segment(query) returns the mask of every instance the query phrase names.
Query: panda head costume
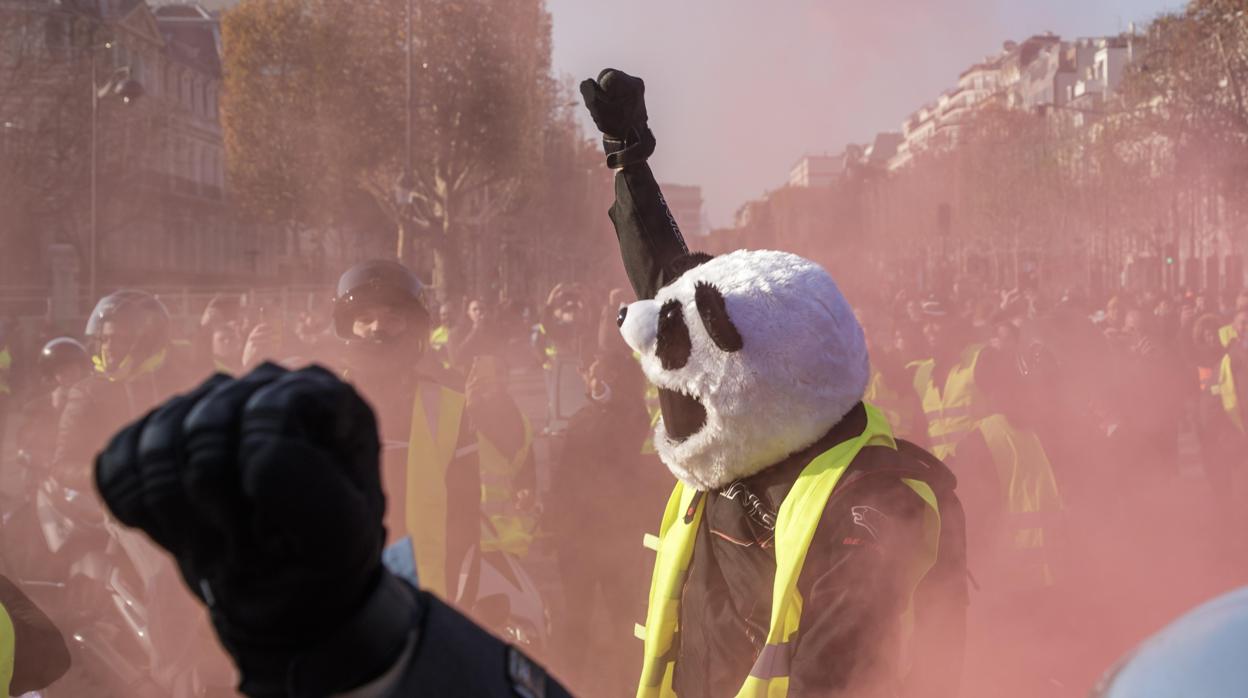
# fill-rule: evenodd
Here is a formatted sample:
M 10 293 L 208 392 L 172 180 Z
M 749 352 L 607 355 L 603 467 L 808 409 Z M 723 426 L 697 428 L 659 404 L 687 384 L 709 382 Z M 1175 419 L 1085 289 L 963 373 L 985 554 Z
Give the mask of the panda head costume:
M 699 490 L 714 490 L 761 471 L 818 441 L 861 400 L 869 380 L 869 359 L 863 330 L 833 279 L 821 266 L 799 256 L 775 251 L 738 251 L 718 257 L 691 255 L 683 273 L 661 289 L 653 300 L 641 300 L 622 309 L 619 320 L 622 337 L 639 356 L 645 376 L 659 389 L 662 416 L 655 428 L 654 443 L 662 460 L 679 480 Z

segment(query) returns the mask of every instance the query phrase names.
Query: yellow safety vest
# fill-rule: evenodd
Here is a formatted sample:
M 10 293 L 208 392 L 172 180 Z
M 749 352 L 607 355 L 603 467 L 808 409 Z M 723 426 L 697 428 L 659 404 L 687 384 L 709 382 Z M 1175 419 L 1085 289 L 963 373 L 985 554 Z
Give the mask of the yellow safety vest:
M 554 342 L 549 339 L 547 335 L 547 331 L 543 324 L 539 323 L 537 327 L 539 335 L 544 343 L 544 350 L 545 360 L 542 366 L 546 369 L 551 369 L 558 354 L 558 350 Z
M 1004 415 L 996 414 L 979 421 L 977 428 L 983 436 L 997 471 L 1004 505 L 1005 518 L 994 571 L 1003 589 L 1015 591 L 1047 587 L 1055 582 L 1049 554 L 1063 508 L 1063 503 L 1050 462 L 1040 440 L 1034 431 L 1014 427 Z
M 449 342 L 449 328 L 445 325 L 441 325 L 431 331 L 429 342 L 430 347 L 435 351 L 440 350 Z
M 958 364 L 951 369 L 944 383 L 943 390 L 938 387 L 933 373 L 935 365 L 934 359 L 913 362 L 907 366 L 915 371 L 914 386 L 921 400 L 923 409 L 928 421 L 928 434 L 933 455 L 943 460 L 952 456 L 959 441 L 974 428 L 977 420 L 983 417 L 982 410 L 983 401 L 974 383 L 975 367 L 984 346 L 972 345 L 964 351 Z
M 1224 348 L 1229 347 L 1234 340 L 1238 338 L 1238 334 L 1233 325 L 1229 324 L 1219 328 L 1218 334 L 1221 344 Z
M 14 667 L 16 638 L 14 628 L 10 616 L 4 606 L 0 603 L 0 696 L 9 696 Z
M 448 507 L 446 487 L 448 468 L 455 456 L 466 400 L 463 393 L 436 384 L 420 383 L 414 398 L 407 455 L 405 521 L 408 534 L 411 538 L 423 587 L 449 599 L 445 586 L 447 562 L 447 525 Z
M 1246 433 L 1244 421 L 1238 403 L 1238 396 L 1232 370 L 1230 354 L 1225 354 L 1220 364 L 1218 383 L 1213 389 L 1220 396 L 1222 404 L 1232 423 L 1240 433 Z
M 482 512 L 491 525 L 483 527 L 480 548 L 483 552 L 499 551 L 519 556 L 526 555 L 533 538 L 537 523 L 532 515 L 518 511 L 516 507 L 514 481 L 527 460 L 532 446 L 533 432 L 529 420 L 521 414 L 524 430 L 523 443 L 516 453 L 509 457 L 482 433 L 478 432 Z
M 802 472 L 780 506 L 775 529 L 776 572 L 768 637 L 737 697 L 780 698 L 787 695 L 793 638 L 799 627 L 803 601 L 796 586 L 809 548 L 833 490 L 858 453 L 869 444 L 896 448 L 888 423 L 876 408 L 867 405 L 867 426 L 859 436 L 842 442 L 815 458 Z M 698 492 L 678 483 L 669 500 L 657 540 L 647 535 L 647 546 L 655 549 L 657 554 L 650 592 L 646 626 L 638 626 L 637 633 L 644 641 L 644 660 L 637 698 L 674 697 L 673 682 L 681 596 L 706 501 Z M 925 549 L 921 559 L 916 559 L 907 582 L 911 594 L 936 560 L 939 540 L 940 518 L 934 493 L 927 484 L 917 480 L 903 479 L 928 505 L 925 511 Z M 913 624 L 913 599 L 901 619 L 904 632 Z
M 156 372 L 164 363 L 168 353 L 168 349 L 163 349 L 159 352 L 145 359 L 137 368 L 133 367 L 134 362 L 132 357 L 128 355 L 121 360 L 116 367 L 106 366 L 103 357 L 97 354 L 92 356 L 92 362 L 95 371 L 103 375 L 111 382 L 127 382 L 136 378 Z
M 903 435 L 908 434 L 910 425 L 906 424 L 901 406 L 901 396 L 890 388 L 879 371 L 872 369 L 868 385 L 862 400 L 876 406 L 884 415 L 896 434 Z
M 11 394 L 11 388 L 9 378 L 12 362 L 12 356 L 8 347 L 0 347 L 0 395 Z

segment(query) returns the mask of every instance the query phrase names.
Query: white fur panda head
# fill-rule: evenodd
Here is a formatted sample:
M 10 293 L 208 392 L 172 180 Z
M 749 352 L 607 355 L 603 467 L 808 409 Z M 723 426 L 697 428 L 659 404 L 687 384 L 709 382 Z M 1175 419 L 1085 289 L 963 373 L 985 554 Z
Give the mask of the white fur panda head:
M 639 356 L 644 373 L 659 390 L 663 416 L 656 427 L 654 441 L 660 458 L 680 481 L 701 490 L 717 489 L 760 471 L 819 440 L 861 400 L 869 379 L 869 360 L 863 331 L 831 276 L 817 264 L 796 255 L 773 251 L 737 251 L 694 266 L 662 289 L 653 300 L 638 301 L 621 310 L 620 327 L 624 339 Z

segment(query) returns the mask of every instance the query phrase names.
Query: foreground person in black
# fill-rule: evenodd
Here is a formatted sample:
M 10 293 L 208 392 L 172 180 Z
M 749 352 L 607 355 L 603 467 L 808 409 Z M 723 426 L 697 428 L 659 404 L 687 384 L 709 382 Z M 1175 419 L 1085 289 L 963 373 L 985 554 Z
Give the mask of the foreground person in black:
M 382 565 L 384 499 L 379 478 L 377 426 L 371 409 L 350 386 L 318 366 L 292 372 L 267 363 L 239 380 L 218 374 L 188 394 L 175 397 L 118 433 L 96 460 L 96 481 L 104 501 L 121 523 L 141 529 L 173 554 L 189 587 L 209 609 L 216 632 L 241 672 L 240 691 L 251 697 L 512 696 L 530 698 L 567 696 L 566 692 L 520 652 L 486 633 L 445 604 L 394 576 Z

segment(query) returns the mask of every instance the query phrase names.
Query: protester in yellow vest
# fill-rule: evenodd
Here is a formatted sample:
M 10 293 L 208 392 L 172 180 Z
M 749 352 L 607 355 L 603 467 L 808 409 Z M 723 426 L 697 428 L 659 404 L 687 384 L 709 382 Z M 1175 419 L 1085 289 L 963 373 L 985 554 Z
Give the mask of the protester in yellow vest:
M 627 274 L 639 299 L 619 313 L 620 331 L 658 391 L 661 414 L 653 441 L 661 460 L 678 480 L 657 536 L 645 540 L 657 552 L 646 621 L 636 632 L 644 641 L 644 660 L 637 696 L 862 696 L 873 690 L 935 698 L 954 694 L 961 656 L 932 663 L 914 619 L 945 621 L 946 648 L 958 647 L 956 611 L 940 615 L 926 603 L 939 596 L 965 602 L 965 567 L 959 563 L 958 516 L 944 517 L 958 509 L 942 465 L 916 447 L 897 442 L 881 412 L 861 402 L 871 372 L 863 331 L 830 275 L 811 261 L 781 252 L 739 251 L 718 257 L 689 253 L 646 161 L 656 144 L 647 124 L 641 80 L 611 69 L 580 87 L 591 115 L 603 134 L 608 163 L 616 171 L 616 200 L 611 211 Z M 921 676 L 923 685 L 907 685 L 909 679 Z
M 1216 384 L 1212 387 L 1212 391 L 1219 396 L 1224 410 L 1230 423 L 1240 435 L 1248 435 L 1248 423 L 1245 419 L 1242 397 L 1244 395 L 1243 372 L 1245 351 L 1241 343 L 1234 343 L 1219 364 Z
M 1228 347 L 1239 337 L 1248 336 L 1248 292 L 1241 292 L 1236 301 L 1236 306 L 1232 321 L 1218 329 L 1219 339 L 1223 347 Z
M 924 317 L 924 332 L 933 358 L 912 362 L 907 368 L 913 372 L 913 384 L 928 422 L 928 439 L 933 455 L 946 460 L 955 454 L 958 444 L 974 427 L 978 419 L 984 416 L 983 399 L 976 386 L 976 368 L 983 344 L 965 344 L 965 333 L 958 318 L 949 315 L 937 301 L 927 301 L 922 306 Z
M 444 303 L 439 306 L 439 325 L 431 330 L 429 340 L 429 349 L 437 355 L 445 365 L 449 365 L 450 361 L 449 352 L 449 344 L 452 332 L 453 310 L 449 303 Z
M 480 541 L 480 479 L 476 435 L 465 412 L 466 400 L 461 381 L 426 354 L 430 320 L 422 300 L 422 285 L 411 271 L 396 262 L 377 260 L 359 264 L 344 273 L 338 283 L 333 312 L 335 332 L 344 342 L 344 377 L 355 384 L 376 409 L 383 441 L 383 482 L 388 500 L 386 523 L 391 540 L 410 535 L 423 586 L 447 599 L 456 590 L 461 562 L 471 546 Z
M 62 635 L 42 609 L 38 607 L 8 578 L 0 576 L 0 696 L 21 695 L 47 687 L 67 672 L 70 667 L 71 659 Z
M 482 552 L 503 552 L 518 556 L 526 555 L 536 534 L 536 473 L 532 450 L 534 429 L 508 392 L 506 384 L 506 372 L 501 361 L 495 356 L 481 356 L 474 360 L 467 379 L 467 410 L 477 430 L 481 484 L 481 506 L 483 517 L 480 545 Z
M 1050 456 L 1038 431 L 1053 403 L 1048 395 L 1056 376 L 1041 354 L 1020 355 L 987 348 L 981 360 L 980 386 L 989 415 L 977 421 L 972 432 L 963 439 L 949 465 L 958 475 L 959 491 L 966 508 L 969 570 L 974 574 L 978 591 L 970 615 L 967 655 L 967 689 L 974 695 L 997 690 L 1008 681 L 1013 695 L 1028 697 L 1050 695 L 1054 680 L 1064 684 L 1077 679 L 1067 675 L 1078 662 L 1063 656 L 1064 647 L 1055 646 L 1036 657 L 1031 638 L 1060 636 L 1070 599 L 1059 593 L 1069 573 L 1063 574 L 1065 524 L 1065 505 Z

